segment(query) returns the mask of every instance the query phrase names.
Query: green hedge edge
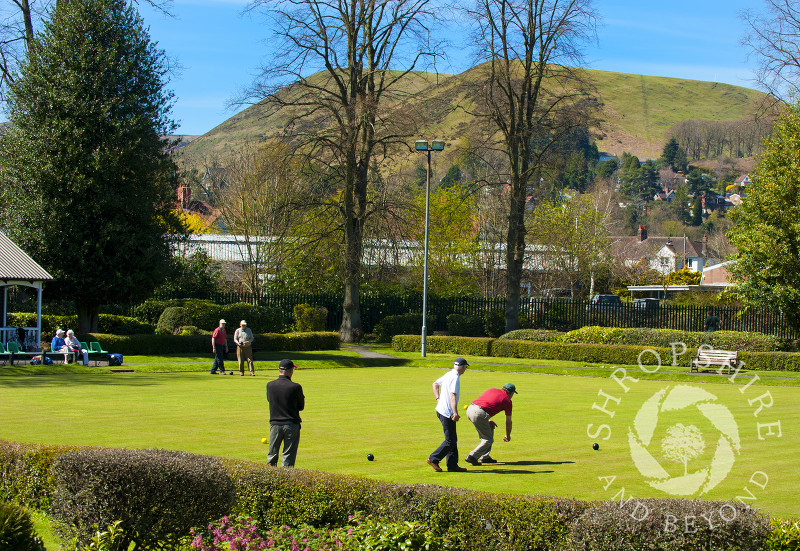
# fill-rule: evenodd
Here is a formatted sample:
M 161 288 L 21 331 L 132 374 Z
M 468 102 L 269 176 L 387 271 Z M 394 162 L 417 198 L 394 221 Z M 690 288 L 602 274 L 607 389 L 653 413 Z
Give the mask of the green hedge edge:
M 361 512 L 392 522 L 416 521 L 424 523 L 454 551 L 598 550 L 636 549 L 675 550 L 736 549 L 744 551 L 796 549 L 788 545 L 797 538 L 785 536 L 787 527 L 798 532 L 797 523 L 770 521 L 763 513 L 735 502 L 670 499 L 590 502 L 546 496 L 496 494 L 425 484 L 406 485 L 381 482 L 359 477 L 299 469 L 274 468 L 264 464 L 227 458 L 217 458 L 229 478 L 233 493 L 231 513 L 251 516 L 263 530 L 278 525 L 345 526 L 351 514 Z M 66 462 L 56 459 L 101 448 L 49 446 L 0 440 L 0 498 L 26 505 L 52 514 L 51 504 L 59 489 L 53 486 L 64 477 L 57 469 Z M 713 529 L 698 520 L 695 532 L 663 530 L 668 517 L 699 519 L 713 515 L 724 506 L 737 513 L 731 522 L 715 523 Z M 148 503 L 144 484 L 139 488 L 132 483 L 125 493 L 131 495 L 130 503 Z M 142 454 L 148 450 L 116 450 L 123 469 L 126 455 Z M 646 519 L 641 519 L 642 506 L 650 512 Z M 164 469 L 177 468 L 164 462 Z M 100 481 L 93 480 L 95 489 Z M 152 450 L 154 455 L 164 450 Z
M 429 336 L 426 340 L 426 351 L 433 353 L 495 357 L 557 360 L 606 364 L 637 365 L 640 361 L 642 365 L 658 365 L 660 357 L 661 365 L 671 365 L 673 361 L 673 349 L 659 346 L 646 346 L 552 342 L 536 342 L 505 339 Z M 753 352 L 739 351 L 739 358 L 746 369 L 751 370 L 799 372 L 800 368 L 800 353 L 778 352 Z M 397 351 L 412 352 L 421 351 L 421 337 L 417 335 L 396 335 L 392 340 L 392 348 Z M 697 348 L 688 348 L 681 354 L 677 354 L 676 365 L 688 367 L 697 353 Z M 655 351 L 655 354 L 643 351 L 647 350 Z M 676 353 L 682 350 L 678 346 Z

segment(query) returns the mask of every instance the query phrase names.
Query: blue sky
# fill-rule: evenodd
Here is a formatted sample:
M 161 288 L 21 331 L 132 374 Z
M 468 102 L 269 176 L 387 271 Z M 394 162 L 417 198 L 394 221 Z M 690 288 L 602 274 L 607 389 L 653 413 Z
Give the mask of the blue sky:
M 752 88 L 754 60 L 748 58 L 748 51 L 739 44 L 746 28 L 738 16 L 743 9 L 762 9 L 761 1 L 727 0 L 674 0 L 670 2 L 654 2 L 650 0 L 595 0 L 600 17 L 597 43 L 586 49 L 587 66 L 593 69 L 721 82 Z M 263 18 L 244 14 L 245 0 L 175 0 L 172 8 L 175 18 L 168 18 L 143 6 L 142 14 L 153 38 L 182 68 L 169 84 L 177 96 L 173 113 L 182 134 L 203 134 L 233 115 L 238 110 L 227 108 L 228 101 L 250 83 L 264 58 L 270 36 L 269 25 Z M 459 44 L 459 32 L 451 32 L 450 61 L 438 69 L 443 72 L 460 73 L 474 63 L 464 44 Z

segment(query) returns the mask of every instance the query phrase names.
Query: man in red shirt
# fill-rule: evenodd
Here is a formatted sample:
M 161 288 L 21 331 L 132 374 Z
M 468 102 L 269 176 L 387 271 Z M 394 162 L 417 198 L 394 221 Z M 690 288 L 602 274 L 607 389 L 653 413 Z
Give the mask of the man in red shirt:
M 221 319 L 217 328 L 213 331 L 211 340 L 212 346 L 212 350 L 215 356 L 210 373 L 212 374 L 216 374 L 218 368 L 220 374 L 225 375 L 224 366 L 224 358 L 228 351 L 227 343 L 226 324 L 225 320 Z
M 489 419 L 501 411 L 504 411 L 506 416 L 506 434 L 503 440 L 508 443 L 511 439 L 512 423 L 512 403 L 511 398 L 517 393 L 515 385 L 511 383 L 505 383 L 501 389 L 489 389 L 469 405 L 466 411 L 467 418 L 474 424 L 480 439 L 479 445 L 468 454 L 465 461 L 473 465 L 496 463 L 497 461 L 489 456 L 494 439 L 494 429 L 497 425 Z

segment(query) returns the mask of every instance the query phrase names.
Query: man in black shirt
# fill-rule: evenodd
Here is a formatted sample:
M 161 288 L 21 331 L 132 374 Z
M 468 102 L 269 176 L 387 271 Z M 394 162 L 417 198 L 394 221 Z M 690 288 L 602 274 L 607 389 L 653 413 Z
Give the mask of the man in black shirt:
M 269 440 L 268 463 L 276 467 L 281 443 L 283 441 L 283 456 L 282 467 L 294 467 L 299 442 L 301 423 L 299 412 L 304 409 L 305 400 L 301 385 L 290 381 L 295 367 L 291 360 L 285 359 L 279 363 L 279 377 L 267 384 L 266 390 L 270 414 L 270 435 Z

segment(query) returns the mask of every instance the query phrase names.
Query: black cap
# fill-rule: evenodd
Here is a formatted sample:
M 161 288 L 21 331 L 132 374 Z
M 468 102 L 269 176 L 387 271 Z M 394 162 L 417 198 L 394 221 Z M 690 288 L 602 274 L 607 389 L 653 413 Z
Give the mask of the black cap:
M 287 359 L 282 359 L 279 365 L 279 369 L 282 370 L 294 369 L 296 367 L 294 363 L 291 360 Z
M 465 359 L 463 358 L 457 358 L 454 362 L 454 367 L 458 367 L 467 366 L 469 365 Z

